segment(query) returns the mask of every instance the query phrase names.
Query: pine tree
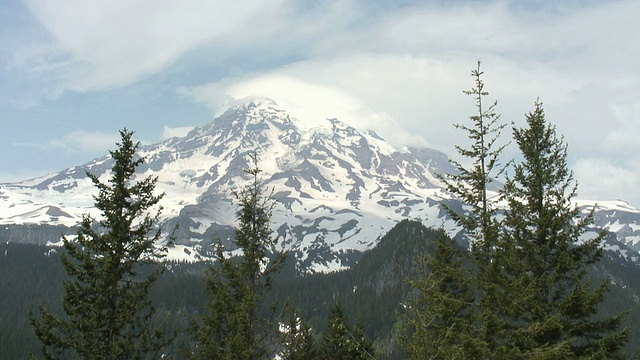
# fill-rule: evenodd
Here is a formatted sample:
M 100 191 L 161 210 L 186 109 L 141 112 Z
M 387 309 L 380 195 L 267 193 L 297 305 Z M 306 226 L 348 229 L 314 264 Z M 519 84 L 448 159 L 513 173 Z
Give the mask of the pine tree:
M 30 313 L 30 320 L 36 335 L 42 345 L 42 356 L 46 359 L 77 357 L 88 359 L 134 359 L 157 358 L 170 341 L 158 328 L 153 328 L 151 322 L 155 310 L 149 299 L 149 290 L 162 271 L 162 267 L 154 266 L 164 255 L 166 248 L 160 249 L 155 246 L 161 235 L 157 225 L 160 209 L 153 216 L 148 212 L 157 205 L 163 195 L 153 195 L 158 178 L 148 177 L 133 184 L 135 169 L 144 162 L 143 158 L 136 158 L 136 151 L 139 145 L 132 142 L 133 133 L 125 129 L 120 132 L 121 138 L 118 149 L 109 153 L 115 162 L 108 182 L 104 183 L 94 174 L 86 173 L 100 192 L 94 197 L 96 206 L 103 214 L 98 227 L 94 227 L 96 221 L 88 215 L 84 216 L 75 241 L 63 237 L 65 252 L 60 256 L 63 266 L 70 279 L 64 282 L 63 308 L 66 316 L 58 317 L 39 305 L 40 316 Z
M 458 197 L 470 210 L 463 214 L 448 208 L 449 215 L 465 229 L 467 235 L 473 239 L 472 246 L 489 255 L 494 247 L 496 229 L 494 216 L 496 212 L 496 208 L 489 194 L 489 189 L 504 170 L 499 164 L 499 157 L 506 145 L 496 147 L 496 143 L 499 139 L 502 130 L 507 125 L 499 123 L 500 117 L 495 111 L 497 101 L 486 108 L 484 101 L 485 97 L 489 95 L 482 80 L 484 72 L 480 71 L 480 61 L 478 67 L 471 74 L 475 81 L 475 87 L 463 93 L 474 97 L 478 113 L 469 117 L 473 125 L 455 124 L 456 128 L 467 132 L 469 138 L 473 143 L 468 149 L 458 145 L 454 146 L 458 153 L 472 162 L 470 169 L 456 160 L 451 161 L 459 173 L 438 176 L 444 181 L 447 191 Z
M 526 116 L 527 127 L 513 130 L 513 136 L 522 154 L 523 161 L 514 167 L 514 173 L 505 184 L 503 195 L 508 203 L 508 210 L 505 215 L 505 250 L 510 260 L 504 267 L 510 277 L 512 304 L 510 315 L 514 324 L 510 341 L 526 358 L 570 358 L 609 359 L 618 353 L 626 341 L 627 331 L 618 330 L 625 314 L 618 314 L 611 317 L 594 319 L 598 312 L 598 307 L 605 298 L 609 282 L 604 282 L 593 289 L 587 277 L 587 266 L 598 261 L 602 254 L 601 243 L 603 234 L 587 239 L 583 236 L 592 222 L 592 215 L 581 216 L 579 208 L 571 203 L 577 188 L 567 164 L 567 147 L 562 138 L 556 137 L 556 128 L 546 122 L 541 102 L 536 102 L 534 111 Z
M 468 320 L 472 315 L 472 306 L 474 298 L 470 282 L 471 277 L 465 264 L 468 253 L 442 232 L 435 238 L 435 247 L 432 256 L 419 255 L 416 260 L 418 271 L 417 277 L 407 280 L 413 291 L 402 317 L 403 329 L 400 341 L 407 358 L 416 360 L 431 359 L 483 359 L 482 349 L 477 347 L 475 339 L 469 337 L 473 334 L 472 323 Z
M 362 322 L 359 321 L 355 323 L 350 332 L 350 336 L 353 342 L 350 353 L 350 359 L 359 360 L 370 360 L 376 358 L 376 352 L 372 341 L 365 334 Z
M 286 360 L 306 360 L 315 358 L 315 347 L 313 333 L 307 322 L 301 319 L 295 308 L 289 308 L 289 314 L 281 326 L 280 332 L 281 336 L 280 343 L 282 348 L 279 358 Z
M 260 312 L 263 308 L 262 299 L 265 292 L 269 290 L 271 282 L 271 275 L 281 269 L 284 263 L 286 254 L 279 251 L 274 259 L 269 260 L 268 254 L 276 249 L 277 239 L 273 239 L 270 225 L 271 213 L 275 203 L 270 196 L 265 195 L 259 175 L 261 171 L 257 166 L 257 157 L 251 156 L 256 166 L 244 172 L 253 179 L 251 185 L 245 187 L 239 192 L 234 193 L 239 206 L 237 213 L 238 225 L 235 229 L 235 244 L 242 253 L 239 259 L 227 258 L 221 243 L 217 243 L 216 256 L 217 263 L 207 270 L 205 284 L 211 299 L 207 312 L 198 323 L 193 324 L 192 334 L 197 346 L 189 351 L 188 357 L 196 359 L 248 359 L 267 358 L 269 351 L 268 346 L 269 338 L 275 335 L 277 329 Z
M 472 143 L 470 147 L 455 146 L 458 153 L 471 162 L 470 168 L 465 167 L 461 162 L 452 161 L 458 173 L 439 176 L 448 191 L 459 199 L 466 208 L 461 212 L 445 206 L 449 215 L 463 228 L 467 237 L 471 240 L 470 275 L 473 279 L 475 298 L 473 306 L 473 316 L 467 316 L 459 321 L 465 321 L 478 325 L 463 327 L 476 334 L 459 334 L 463 337 L 476 339 L 476 348 L 488 351 L 485 355 L 496 358 L 507 355 L 502 353 L 501 334 L 505 325 L 500 316 L 500 309 L 506 305 L 507 300 L 501 290 L 504 286 L 508 286 L 502 278 L 496 261 L 498 246 L 499 223 L 497 219 L 497 198 L 491 198 L 490 189 L 505 169 L 500 163 L 500 155 L 506 145 L 496 145 L 506 124 L 500 124 L 500 117 L 496 112 L 497 101 L 486 107 L 485 98 L 490 94 L 486 91 L 482 76 L 479 61 L 478 66 L 471 74 L 475 82 L 475 86 L 464 93 L 474 98 L 478 114 L 469 117 L 471 125 L 455 124 L 456 128 L 466 131 Z M 452 273 L 457 270 L 447 270 Z
M 356 360 L 375 359 L 375 351 L 372 343 L 365 335 L 361 324 L 357 324 L 353 327 L 350 327 L 345 320 L 343 309 L 339 302 L 336 301 L 330 311 L 328 327 L 322 338 L 322 341 L 319 348 L 318 358 L 321 360 Z

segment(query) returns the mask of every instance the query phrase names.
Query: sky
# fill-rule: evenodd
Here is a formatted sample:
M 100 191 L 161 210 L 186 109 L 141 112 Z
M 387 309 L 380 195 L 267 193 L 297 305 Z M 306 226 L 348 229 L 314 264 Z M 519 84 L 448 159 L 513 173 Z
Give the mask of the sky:
M 452 125 L 466 123 L 475 110 L 474 100 L 462 92 L 473 87 L 471 72 L 480 60 L 486 89 L 504 123 L 518 127 L 524 126 L 525 114 L 533 110 L 536 99 L 542 102 L 548 120 L 569 145 L 569 164 L 579 185 L 579 198 L 599 200 L 621 199 L 640 209 L 640 40 L 640 1 L 538 0 L 513 1 L 307 0 L 239 0 L 231 1 L 209 0 L 1 0 L 0 5 L 0 169 L 0 182 L 18 181 L 86 163 L 114 148 L 120 128 L 132 129 L 142 143 L 154 143 L 173 136 L 179 136 L 195 126 L 208 123 L 229 107 L 255 98 L 268 97 L 297 116 L 312 122 L 337 117 L 360 129 L 372 129 L 396 146 L 419 145 L 436 148 L 459 160 L 453 146 L 469 144 L 466 135 Z M 517 149 L 512 143 L 505 152 L 505 159 L 517 157 Z M 510 140 L 511 130 L 504 132 L 504 144 Z

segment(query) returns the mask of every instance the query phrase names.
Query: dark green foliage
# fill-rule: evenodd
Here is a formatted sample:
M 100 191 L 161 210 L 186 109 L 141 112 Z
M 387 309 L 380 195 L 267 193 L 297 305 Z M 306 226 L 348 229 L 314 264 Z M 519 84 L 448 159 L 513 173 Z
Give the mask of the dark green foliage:
M 92 174 L 87 174 L 100 192 L 95 198 L 95 206 L 101 211 L 103 218 L 99 223 L 99 231 L 94 228 L 94 219 L 85 215 L 74 242 L 64 237 L 64 251 L 60 257 L 64 269 L 71 279 L 64 281 L 63 309 L 66 316 L 57 316 L 40 304 L 38 316 L 31 314 L 30 319 L 35 333 L 42 345 L 41 354 L 46 359 L 77 357 L 88 359 L 128 359 L 157 358 L 169 342 L 160 330 L 151 326 L 150 321 L 155 311 L 149 299 L 149 289 L 161 273 L 161 268 L 153 268 L 155 262 L 165 255 L 153 245 L 162 235 L 156 227 L 160 209 L 153 217 L 147 212 L 156 205 L 162 197 L 153 194 L 157 179 L 150 177 L 131 185 L 137 167 L 145 161 L 141 158 L 134 159 L 138 145 L 132 142 L 132 132 L 123 129 L 118 149 L 109 153 L 115 162 L 108 183 L 102 183 L 98 177 Z
M 432 254 L 438 231 L 429 229 L 414 221 L 402 221 L 384 236 L 376 247 L 364 255 L 353 269 L 336 273 L 299 277 L 281 272 L 276 274 L 272 291 L 264 301 L 270 304 L 272 297 L 285 298 L 290 297 L 299 309 L 299 318 L 307 320 L 314 334 L 320 334 L 326 329 L 329 311 L 333 303 L 333 294 L 338 294 L 344 307 L 344 313 L 348 319 L 361 319 L 366 336 L 374 341 L 380 359 L 406 359 L 395 344 L 395 334 L 400 334 L 395 314 L 402 313 L 401 304 L 407 304 L 409 286 L 402 282 L 404 278 L 416 278 L 418 274 L 414 260 L 418 252 Z M 0 360 L 25 359 L 29 351 L 36 351 L 40 348 L 27 318 L 28 309 L 36 302 L 42 302 L 54 313 L 63 314 L 59 300 L 63 294 L 59 283 L 66 277 L 57 253 L 50 252 L 50 248 L 31 245 L 5 244 L 3 238 L 0 244 L 0 296 L 2 303 L 0 312 Z M 167 318 L 163 325 L 167 333 L 185 334 L 189 316 L 197 316 L 204 311 L 208 299 L 202 284 L 203 272 L 207 265 L 203 263 L 188 264 L 168 262 L 166 270 L 153 286 L 151 297 L 157 309 L 156 317 Z M 632 358 L 636 349 L 640 347 L 640 306 L 636 299 L 640 293 L 640 267 L 628 260 L 606 254 L 602 260 L 588 268 L 588 278 L 598 285 L 609 276 L 614 282 L 609 295 L 599 307 L 602 318 L 618 313 L 622 310 L 633 308 L 624 324 L 631 327 L 630 341 L 626 349 L 627 358 Z M 165 353 L 177 359 L 182 358 L 172 346 Z M 183 339 L 183 343 L 188 344 L 189 339 Z
M 336 301 L 330 311 L 328 322 L 328 327 L 322 337 L 322 341 L 319 347 L 318 359 L 323 360 L 356 360 L 375 359 L 375 353 L 372 342 L 366 338 L 361 323 L 351 327 L 347 324 L 345 319 L 342 306 Z
M 68 235 L 72 235 L 77 232 L 77 228 L 69 227 L 61 225 L 37 224 L 15 224 L 13 225 L 2 225 L 0 228 L 0 239 L 11 239 L 11 243 L 37 244 L 45 246 L 48 243 L 56 243 L 60 241 L 61 234 Z
M 44 304 L 57 314 L 62 312 L 61 305 L 59 300 L 62 296 L 62 289 L 60 285 L 65 273 L 62 268 L 57 250 L 43 246 L 5 243 L 6 238 L 0 239 L 0 302 L 0 350 L 0 359 L 26 359 L 28 352 L 39 352 L 39 345 L 26 315 L 33 308 L 34 300 Z
M 471 74 L 475 82 L 475 87 L 464 93 L 473 97 L 476 103 L 477 115 L 470 116 L 471 125 L 456 124 L 455 127 L 468 133 L 468 137 L 473 142 L 468 149 L 456 144 L 455 148 L 460 155 L 471 161 L 471 167 L 467 168 L 462 163 L 452 160 L 452 164 L 456 167 L 458 173 L 438 176 L 445 182 L 446 189 L 461 200 L 466 205 L 470 207 L 469 211 L 462 213 L 447 208 L 449 213 L 455 221 L 459 223 L 474 241 L 471 246 L 478 247 L 487 252 L 492 248 L 495 237 L 495 226 L 493 217 L 496 210 L 494 205 L 495 201 L 489 198 L 488 191 L 505 168 L 500 167 L 499 157 L 505 145 L 500 146 L 496 145 L 502 130 L 507 124 L 499 124 L 500 116 L 495 112 L 496 102 L 487 107 L 483 100 L 489 95 L 481 78 L 483 74 L 478 61 L 478 66 Z
M 409 283 L 418 291 L 413 303 L 416 319 L 408 322 L 408 333 L 405 348 L 411 357 L 444 358 L 532 358 L 543 359 L 575 357 L 608 358 L 618 355 L 626 340 L 627 332 L 618 330 L 624 319 L 624 314 L 598 318 L 599 305 L 604 301 L 608 286 L 608 280 L 594 288 L 586 278 L 587 267 L 600 260 L 602 235 L 586 240 L 581 238 L 592 221 L 591 216 L 580 218 L 579 209 L 571 204 L 576 188 L 566 162 L 566 146 L 555 137 L 555 128 L 546 125 L 540 104 L 536 104 L 536 112 L 527 116 L 528 128 L 514 130 L 514 137 L 525 160 L 514 168 L 514 177 L 509 179 L 500 193 L 508 204 L 504 219 L 498 218 L 497 195 L 492 200 L 490 188 L 504 169 L 499 169 L 499 156 L 503 147 L 494 148 L 503 125 L 496 124 L 499 118 L 494 111 L 495 103 L 486 109 L 482 106 L 486 94 L 479 67 L 471 73 L 477 85 L 465 94 L 474 96 L 479 114 L 471 117 L 472 126 L 456 125 L 468 133 L 473 145 L 467 149 L 456 145 L 458 153 L 473 163 L 469 169 L 454 161 L 459 173 L 441 178 L 450 192 L 467 206 L 461 211 L 447 208 L 450 215 L 463 229 L 471 241 L 467 272 L 463 261 L 455 261 L 453 244 L 440 243 L 434 257 L 428 260 L 432 272 Z M 459 292 L 464 289 L 465 301 L 458 304 Z
M 223 246 L 219 242 L 216 253 L 217 263 L 208 269 L 205 279 L 205 284 L 211 299 L 207 311 L 199 322 L 193 324 L 192 334 L 196 345 L 189 350 L 188 356 L 195 359 L 252 359 L 269 357 L 269 344 L 277 329 L 260 311 L 264 307 L 263 296 L 270 288 L 272 274 L 280 270 L 284 264 L 285 254 L 275 250 L 277 240 L 272 238 L 272 232 L 270 226 L 271 213 L 274 203 L 269 196 L 265 196 L 259 176 L 261 170 L 256 167 L 245 171 L 253 180 L 251 185 L 245 187 L 235 195 L 239 206 L 237 213 L 238 225 L 235 229 L 235 243 L 242 254 L 239 259 L 228 258 L 224 253 Z M 269 260 L 268 256 L 272 251 L 277 253 L 275 259 Z
M 280 298 L 290 298 L 298 306 L 302 318 L 307 320 L 316 333 L 326 331 L 329 311 L 335 303 L 334 298 L 338 296 L 345 312 L 349 317 L 361 320 L 363 330 L 368 338 L 375 339 L 376 350 L 380 359 L 399 358 L 396 333 L 397 315 L 403 302 L 405 302 L 409 287 L 403 280 L 414 272 L 414 258 L 419 254 L 425 253 L 439 232 L 425 227 L 414 221 L 405 220 L 400 222 L 386 234 L 372 251 L 366 252 L 353 268 L 336 273 L 307 275 L 302 277 L 279 278 L 273 289 L 273 296 Z
M 295 308 L 289 307 L 288 311 L 289 313 L 280 326 L 280 338 L 279 342 L 282 348 L 279 352 L 280 358 L 286 360 L 306 360 L 315 358 L 316 351 L 313 332 L 307 322 L 301 319 L 299 313 Z
M 499 123 L 501 117 L 495 112 L 496 102 L 487 107 L 484 100 L 488 93 L 482 80 L 479 61 L 478 66 L 471 74 L 475 82 L 474 88 L 463 93 L 474 97 L 478 114 L 469 117 L 471 125 L 455 125 L 455 127 L 466 132 L 472 143 L 468 149 L 456 144 L 457 152 L 472 163 L 469 169 L 459 162 L 451 161 L 459 173 L 439 176 L 449 192 L 463 202 L 465 208 L 460 212 L 443 204 L 449 214 L 463 229 L 470 242 L 471 253 L 469 260 L 470 268 L 468 272 L 469 283 L 473 284 L 475 299 L 469 311 L 463 311 L 465 315 L 459 318 L 449 318 L 450 323 L 442 325 L 446 328 L 465 322 L 468 323 L 460 329 L 466 332 L 456 332 L 454 343 L 458 344 L 468 342 L 464 339 L 475 339 L 475 343 L 472 347 L 484 357 L 500 357 L 506 355 L 500 351 L 499 334 L 504 329 L 504 324 L 497 310 L 504 305 L 504 297 L 501 293 L 501 287 L 509 285 L 501 278 L 496 260 L 496 253 L 499 229 L 499 223 L 496 216 L 497 212 L 496 199 L 490 197 L 490 188 L 495 186 L 496 179 L 505 169 L 500 165 L 499 158 L 505 145 L 497 146 L 501 130 L 507 125 Z M 447 274 L 459 273 L 460 262 L 443 262 L 440 264 L 455 267 L 441 270 Z M 431 284 L 426 287 L 447 291 L 452 289 Z M 441 294 L 442 297 L 454 298 L 454 294 Z M 436 277 L 427 280 L 439 281 Z M 433 313 L 430 317 L 438 316 Z
M 476 340 L 468 336 L 473 333 L 472 323 L 467 320 L 472 314 L 474 296 L 466 263 L 467 251 L 461 248 L 442 231 L 434 240 L 435 249 L 431 255 L 423 254 L 416 258 L 417 275 L 407 281 L 413 290 L 409 295 L 409 301 L 402 315 L 403 329 L 400 340 L 403 348 L 408 359 L 467 359 L 482 358 L 482 348 L 476 345 Z
M 510 296 L 514 300 L 506 313 L 513 321 L 514 330 L 509 333 L 509 343 L 525 356 L 544 354 L 544 358 L 613 358 L 626 343 L 627 332 L 619 330 L 625 314 L 618 314 L 608 317 L 598 316 L 599 306 L 604 300 L 610 284 L 608 280 L 594 287 L 587 277 L 588 266 L 598 262 L 602 255 L 601 243 L 605 233 L 586 239 L 584 235 L 592 221 L 592 216 L 580 217 L 580 210 L 570 202 L 576 193 L 576 185 L 567 164 L 567 145 L 556 137 L 556 128 L 546 122 L 541 103 L 536 103 L 534 111 L 526 116 L 527 127 L 513 130 L 513 136 L 523 156 L 523 162 L 514 166 L 514 173 L 505 184 L 503 194 L 508 203 L 508 210 L 505 214 L 504 251 L 507 255 L 503 266 L 512 286 L 508 288 Z
M 319 350 L 319 359 L 334 359 L 339 360 L 348 359 L 350 348 L 348 342 L 350 339 L 348 332 L 347 325 L 345 324 L 343 310 L 341 306 L 337 303 L 331 308 L 328 320 L 328 327 L 322 336 L 322 341 Z

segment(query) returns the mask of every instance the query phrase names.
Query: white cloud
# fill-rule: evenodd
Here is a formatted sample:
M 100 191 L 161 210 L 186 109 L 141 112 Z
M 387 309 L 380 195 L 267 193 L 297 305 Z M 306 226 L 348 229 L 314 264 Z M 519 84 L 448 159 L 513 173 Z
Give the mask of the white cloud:
M 29 170 L 25 170 L 14 172 L 0 172 L 0 184 L 18 182 L 42 176 L 44 174 L 51 173 L 55 171 L 50 169 L 48 170 L 39 170 L 35 171 Z
M 172 63 L 189 51 L 213 41 L 223 42 L 251 28 L 250 24 L 258 17 L 270 18 L 276 15 L 275 10 L 282 6 L 280 1 L 265 3 L 258 0 L 234 1 L 210 1 L 188 0 L 177 2 L 132 0 L 68 1 L 58 0 L 28 1 L 29 9 L 51 35 L 52 41 L 37 49 L 25 51 L 13 61 L 30 72 L 42 72 L 58 78 L 61 87 L 77 91 L 97 90 L 122 86 L 139 80 L 145 76 L 159 71 Z M 253 32 L 267 31 L 264 27 Z M 61 75 L 55 75 L 54 71 L 61 71 Z
M 627 201 L 636 207 L 640 202 L 640 197 L 637 190 L 640 186 L 640 166 L 618 165 L 614 164 L 611 160 L 600 158 L 584 158 L 578 160 L 573 167 L 578 186 L 579 198 L 586 199 L 602 200 L 621 199 Z M 636 164 L 640 164 L 640 157 L 637 156 L 631 160 Z
M 173 137 L 184 137 L 190 131 L 194 128 L 193 126 L 183 127 L 170 127 L 166 125 L 165 124 L 162 137 L 163 141 Z
M 608 177 L 620 169 L 628 180 L 640 173 L 631 160 L 640 148 L 640 106 L 634 97 L 640 90 L 640 75 L 637 71 L 640 44 L 633 35 L 640 32 L 639 1 L 569 3 L 500 1 L 482 2 L 420 2 L 405 6 L 357 1 L 297 2 L 282 0 L 267 3 L 257 0 L 221 1 L 189 0 L 177 2 L 131 0 L 93 1 L 31 0 L 28 7 L 49 35 L 17 47 L 12 43 L 10 69 L 24 73 L 53 98 L 69 89 L 81 92 L 111 88 L 134 83 L 181 61 L 196 68 L 202 80 L 200 86 L 194 86 L 194 73 L 182 79 L 182 68 L 172 69 L 170 86 L 185 84 L 177 92 L 219 111 L 248 96 L 270 97 L 300 113 L 318 117 L 348 117 L 352 125 L 374 128 L 393 143 L 411 143 L 425 137 L 429 145 L 453 155 L 454 144 L 464 144 L 466 137 L 451 125 L 465 121 L 474 111 L 473 101 L 460 93 L 473 85 L 469 73 L 477 60 L 482 60 L 486 84 L 505 121 L 523 125 L 524 113 L 530 111 L 537 96 L 543 101 L 549 122 L 557 125 L 559 133 L 566 136 L 572 160 L 584 175 L 597 167 L 592 159 L 600 159 Z
M 235 78 L 191 88 L 182 88 L 180 92 L 219 111 L 223 111 L 240 99 L 251 96 L 263 96 L 272 98 L 286 107 L 299 110 L 299 116 L 306 118 L 357 115 L 350 118 L 353 126 L 373 129 L 396 145 L 412 143 L 415 138 L 426 138 L 429 144 L 454 156 L 453 150 L 454 144 L 465 144 L 467 135 L 453 128 L 453 123 L 462 123 L 475 111 L 473 101 L 460 92 L 472 86 L 472 78 L 468 75 L 475 62 L 468 58 L 436 59 L 425 57 L 365 53 L 328 60 L 298 62 L 270 72 L 243 78 Z M 524 114 L 532 110 L 535 99 L 540 96 L 544 104 L 549 122 L 558 126 L 559 135 L 565 135 L 570 147 L 570 157 L 575 160 L 576 176 L 580 183 L 580 195 L 595 199 L 622 198 L 637 206 L 640 201 L 635 195 L 640 175 L 640 168 L 634 168 L 628 155 L 638 149 L 637 135 L 639 129 L 636 105 L 623 100 L 621 93 L 632 94 L 629 84 L 621 91 L 611 93 L 607 87 L 597 88 L 573 74 L 541 66 L 525 66 L 515 61 L 498 57 L 484 63 L 485 81 L 493 99 L 499 99 L 498 112 L 502 113 L 505 123 L 515 122 L 518 127 L 524 125 Z M 597 161 L 582 158 L 603 151 L 617 159 L 620 165 L 614 166 L 604 158 Z M 377 121 L 375 114 L 381 114 L 383 119 L 395 119 L 386 123 Z M 513 145 L 505 155 L 507 159 L 516 155 Z M 511 132 L 507 129 L 504 140 L 508 141 Z
M 307 129 L 319 126 L 328 126 L 326 119 L 336 118 L 360 130 L 373 130 L 399 148 L 403 146 L 424 146 L 427 142 L 420 136 L 405 132 L 396 121 L 386 113 L 378 112 L 347 93 L 335 87 L 321 85 L 280 74 L 272 74 L 245 79 L 239 79 L 234 82 L 227 80 L 220 83 L 208 84 L 191 88 L 179 88 L 178 92 L 215 109 L 219 112 L 226 110 L 230 106 L 258 98 L 267 98 L 276 102 L 278 106 L 288 111 L 290 115 L 299 120 L 299 125 Z
M 476 64 L 472 57 L 459 55 L 446 58 L 393 54 L 359 53 L 331 59 L 300 61 L 269 72 L 224 80 L 193 87 L 179 87 L 178 92 L 220 112 L 236 104 L 240 100 L 253 96 L 271 98 L 303 120 L 337 117 L 345 119 L 354 127 L 373 129 L 395 145 L 428 145 L 449 153 L 453 151 L 453 145 L 466 142 L 466 135 L 454 128 L 453 123 L 463 123 L 475 112 L 474 101 L 461 92 L 474 84 L 469 73 Z M 484 63 L 485 78 L 491 99 L 499 99 L 498 111 L 504 114 L 504 122 L 509 122 L 524 119 L 523 114 L 531 109 L 537 96 L 551 92 L 547 83 L 553 83 L 554 91 L 560 93 L 560 103 L 582 83 L 555 71 L 538 68 L 523 69 L 521 65 L 506 59 L 496 57 Z
M 44 143 L 33 143 L 19 142 L 14 144 L 17 146 L 39 148 L 43 150 L 60 149 L 70 153 L 82 152 L 97 153 L 102 153 L 106 154 L 109 149 L 113 149 L 120 138 L 117 133 L 106 133 L 79 131 L 73 131 L 57 139 L 53 139 Z
M 640 102 L 635 97 L 635 91 L 640 88 L 640 83 L 634 87 L 626 89 L 624 92 L 617 91 L 617 97 L 610 105 L 612 114 L 609 131 L 604 140 L 603 149 L 613 153 L 617 153 L 636 154 L 640 153 Z M 640 80 L 640 75 L 635 79 Z

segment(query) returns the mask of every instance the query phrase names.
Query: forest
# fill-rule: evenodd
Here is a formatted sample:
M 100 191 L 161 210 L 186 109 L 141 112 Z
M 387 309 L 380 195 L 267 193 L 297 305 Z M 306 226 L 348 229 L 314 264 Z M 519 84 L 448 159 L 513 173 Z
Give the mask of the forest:
M 337 273 L 297 276 L 290 261 L 274 279 L 273 286 L 266 303 L 272 303 L 277 299 L 288 300 L 298 305 L 301 317 L 307 320 L 317 342 L 327 326 L 329 311 L 337 295 L 343 307 L 347 322 L 354 324 L 360 320 L 367 337 L 373 341 L 379 359 L 405 359 L 397 341 L 400 325 L 401 304 L 409 297 L 410 287 L 404 279 L 416 273 L 415 258 L 418 254 L 433 252 L 431 244 L 438 232 L 424 227 L 418 222 L 408 220 L 400 223 L 384 236 L 377 247 L 363 255 L 352 269 Z M 60 263 L 58 252 L 44 246 L 8 243 L 0 243 L 0 274 L 0 295 L 3 305 L 0 309 L 0 359 L 20 359 L 28 357 L 29 352 L 37 354 L 40 345 L 26 316 L 40 302 L 49 306 L 57 313 L 63 314 L 59 301 L 62 297 L 62 281 L 67 277 Z M 207 299 L 203 283 L 203 274 L 208 265 L 201 263 L 166 263 L 167 269 L 158 279 L 150 296 L 159 314 L 167 318 L 164 323 L 167 332 L 178 334 L 167 352 L 175 354 L 189 324 L 189 317 L 203 313 Z M 619 259 L 604 257 L 600 264 L 588 270 L 596 283 L 608 277 L 619 279 L 618 284 L 612 286 L 610 294 L 601 306 L 601 314 L 613 314 L 632 308 L 623 325 L 632 328 L 625 351 L 629 359 L 640 345 L 640 315 L 636 299 L 640 289 L 640 271 L 632 264 L 626 264 Z
M 235 192 L 237 207 L 234 245 L 240 251 L 232 258 L 219 240 L 214 240 L 216 261 L 211 264 L 184 264 L 164 262 L 165 248 L 156 246 L 162 235 L 158 227 L 160 194 L 155 194 L 156 177 L 132 182 L 137 167 L 146 160 L 135 156 L 138 145 L 124 128 L 116 150 L 109 152 L 115 161 L 108 183 L 88 173 L 96 188 L 95 205 L 103 215 L 100 220 L 85 216 L 74 237 L 64 236 L 62 248 L 12 244 L 11 239 L 0 239 L 2 303 L 0 346 L 7 358 L 153 359 L 158 358 L 213 359 L 491 359 L 609 359 L 637 357 L 639 316 L 637 302 L 640 286 L 639 266 L 605 254 L 601 246 L 607 232 L 584 238 L 593 216 L 583 216 L 572 202 L 578 188 L 567 165 L 567 146 L 546 119 L 541 101 L 526 116 L 526 127 L 512 129 L 512 137 L 522 154 L 519 162 L 502 160 L 501 133 L 506 129 L 495 109 L 496 103 L 487 103 L 480 64 L 471 72 L 475 85 L 465 93 L 474 99 L 478 112 L 456 128 L 467 133 L 472 146 L 455 146 L 460 156 L 470 161 L 453 162 L 458 172 L 439 175 L 447 190 L 462 201 L 464 209 L 442 206 L 464 231 L 467 247 L 441 229 L 427 229 L 416 221 L 402 220 L 349 270 L 329 274 L 297 275 L 292 259 L 277 249 L 270 222 L 274 201 L 261 185 L 259 159 L 255 153 L 244 154 L 254 166 L 244 171 L 249 184 Z M 498 181 L 503 182 L 498 198 L 491 197 L 488 189 Z

